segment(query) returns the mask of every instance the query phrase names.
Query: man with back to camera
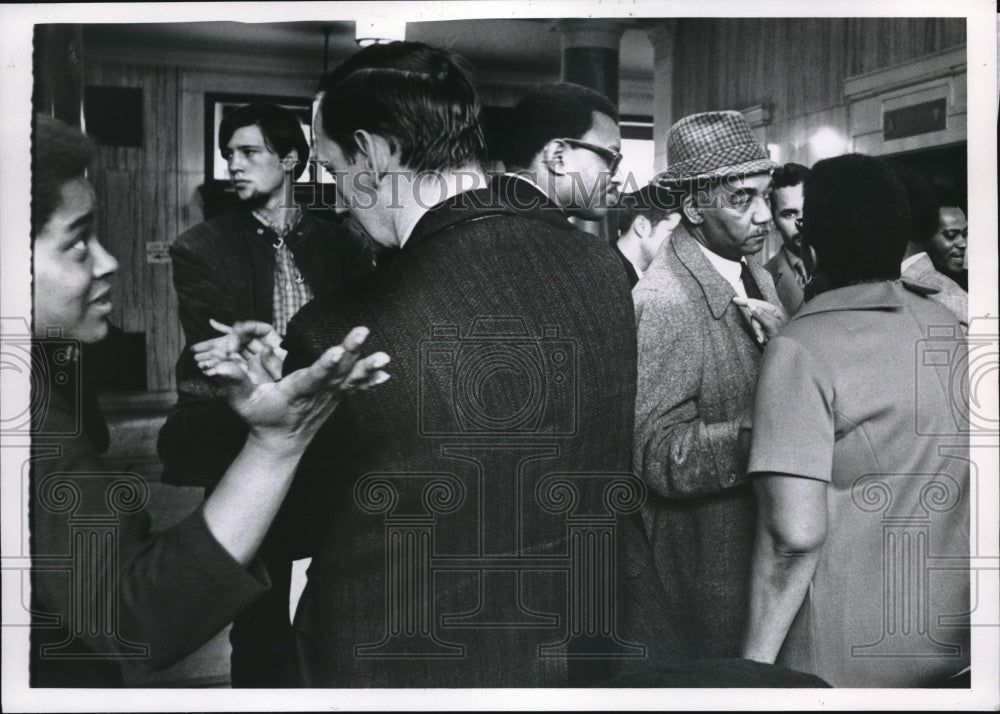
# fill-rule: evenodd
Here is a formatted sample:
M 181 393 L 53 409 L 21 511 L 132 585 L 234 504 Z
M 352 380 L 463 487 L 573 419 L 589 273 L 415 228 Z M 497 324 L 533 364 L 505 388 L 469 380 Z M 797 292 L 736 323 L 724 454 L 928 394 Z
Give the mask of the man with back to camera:
M 636 285 L 663 244 L 680 221 L 680 214 L 669 198 L 677 194 L 666 194 L 657 190 L 655 185 L 647 185 L 637 191 L 623 195 L 616 209 L 619 235 L 614 245 L 616 252 L 621 260 L 631 287 Z
M 774 224 L 783 241 L 779 251 L 763 265 L 773 278 L 777 293 L 787 314 L 794 315 L 802 305 L 804 300 L 804 289 L 813 276 L 815 264 L 814 251 L 808 246 L 803 244 L 801 228 L 804 183 L 808 177 L 809 169 L 801 164 L 789 163 L 777 168 L 772 175 L 771 208 Z
M 693 659 L 737 656 L 744 622 L 754 521 L 754 502 L 745 471 L 745 454 L 739 431 L 749 411 L 764 344 L 784 319 L 770 276 L 753 258 L 762 248 L 770 227 L 770 172 L 775 168 L 740 112 L 722 111 L 690 115 L 673 124 L 667 138 L 668 170 L 656 179 L 663 188 L 681 192 L 681 221 L 634 290 L 638 339 L 638 372 L 634 464 L 651 492 L 642 513 L 667 597 L 666 608 L 681 639 L 681 656 Z
M 641 488 L 630 469 L 635 349 L 631 297 L 610 248 L 596 237 L 574 229 L 560 211 L 498 200 L 481 167 L 485 149 L 477 90 L 463 61 L 453 54 L 412 41 L 364 48 L 323 79 L 314 124 L 317 157 L 336 178 L 341 197 L 376 242 L 394 251 L 394 257 L 344 292 L 316 299 L 291 321 L 286 339 L 287 371 L 327 343 L 342 320 L 372 319 L 371 344 L 397 347 L 386 399 L 373 392 L 349 403 L 315 443 L 300 472 L 299 489 L 336 481 L 335 493 L 313 492 L 299 520 L 325 524 L 295 620 L 303 685 L 332 687 L 557 686 L 592 683 L 624 670 L 666 660 L 674 642 L 656 613 L 663 599 L 642 534 L 628 517 L 618 519 L 617 585 L 611 596 L 613 638 L 570 638 L 568 604 L 570 583 L 560 569 L 571 548 L 562 498 L 572 490 L 577 511 L 613 514 L 603 495 L 610 482 Z M 559 140 L 549 147 L 563 167 L 591 162 L 586 171 L 609 171 L 597 154 Z M 404 572 L 420 589 L 395 590 L 393 584 Z M 406 542 L 406 528 L 423 528 L 421 537 Z M 411 551 L 388 548 L 396 542 L 415 544 Z M 484 188 L 463 192 L 472 177 Z M 613 145 L 614 136 L 588 137 Z M 598 614 L 583 608 L 584 621 Z
M 310 149 L 300 122 L 290 110 L 271 104 L 250 104 L 224 115 L 219 128 L 219 148 L 226 161 L 238 204 L 228 212 L 197 225 L 180 236 L 171 247 L 175 286 L 186 345 L 177 362 L 178 399 L 159 435 L 158 452 L 164 464 L 163 480 L 174 485 L 214 487 L 244 444 L 248 428 L 230 409 L 196 367 L 189 345 L 220 336 L 210 319 L 227 326 L 245 319 L 272 324 L 280 337 L 291 317 L 313 296 L 340 285 L 371 269 L 371 250 L 345 230 L 315 217 L 291 201 L 291 183 L 307 169 Z M 230 637 L 233 645 L 231 682 L 237 687 L 280 686 L 282 669 L 291 652 L 291 633 L 288 610 L 291 558 L 279 553 L 273 538 L 266 541 L 261 551 L 273 581 L 272 589 L 234 622 Z
M 556 209 L 564 215 L 591 221 L 602 219 L 617 201 L 621 180 L 618 171 L 622 160 L 618 110 L 608 98 L 595 90 L 571 83 L 550 83 L 536 86 L 518 101 L 509 118 L 509 127 L 516 127 L 516 136 L 508 136 L 503 157 L 508 173 L 495 179 L 495 188 L 501 199 L 516 207 L 546 207 Z

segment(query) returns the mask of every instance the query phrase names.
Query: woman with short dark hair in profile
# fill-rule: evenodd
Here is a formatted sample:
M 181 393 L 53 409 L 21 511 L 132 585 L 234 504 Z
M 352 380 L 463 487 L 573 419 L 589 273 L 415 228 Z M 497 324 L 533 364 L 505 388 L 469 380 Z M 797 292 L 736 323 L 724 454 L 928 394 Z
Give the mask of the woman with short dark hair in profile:
M 355 327 L 340 345 L 327 350 L 314 364 L 280 379 L 281 360 L 269 338 L 269 327 L 260 323 L 237 324 L 229 334 L 196 347 L 199 363 L 251 429 L 246 444 L 210 497 L 196 511 L 165 532 L 152 533 L 144 505 L 148 497 L 147 483 L 135 474 L 110 473 L 99 456 L 108 443 L 107 429 L 79 377 L 77 344 L 96 342 L 107 334 L 113 281 L 118 265 L 96 236 L 95 194 L 84 173 L 92 153 L 90 141 L 74 129 L 48 117 L 37 116 L 33 140 L 32 185 L 33 314 L 32 337 L 32 446 L 30 506 L 32 573 L 31 686 L 121 686 L 126 666 L 152 670 L 171 664 L 209 640 L 270 585 L 267 573 L 253 557 L 284 499 L 304 449 L 345 393 L 383 383 L 388 357 L 382 353 L 359 357 L 368 330 Z

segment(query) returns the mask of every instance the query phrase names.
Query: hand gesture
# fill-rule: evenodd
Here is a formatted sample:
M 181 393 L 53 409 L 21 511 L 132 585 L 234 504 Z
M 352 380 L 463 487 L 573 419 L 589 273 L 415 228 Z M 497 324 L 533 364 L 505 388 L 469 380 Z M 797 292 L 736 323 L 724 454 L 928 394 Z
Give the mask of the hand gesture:
M 741 312 L 748 321 L 759 344 L 764 345 L 777 334 L 778 330 L 786 323 L 788 319 L 783 309 L 764 300 L 735 296 L 731 301 L 741 308 Z
M 256 321 L 242 321 L 231 327 L 210 319 L 211 327 L 224 334 L 219 337 L 192 345 L 192 350 L 196 363 L 203 372 L 225 360 L 229 360 L 241 365 L 256 383 L 280 380 L 286 351 L 280 347 L 280 338 L 270 324 Z
M 269 326 L 264 323 L 235 323 L 230 333 L 193 347 L 200 369 L 219 385 L 232 409 L 248 423 L 252 434 L 267 438 L 274 438 L 290 446 L 307 443 L 335 408 L 344 394 L 373 387 L 386 381 L 390 376 L 382 370 L 389 362 L 389 357 L 382 351 L 361 359 L 360 350 L 368 334 L 367 327 L 355 327 L 340 345 L 330 348 L 310 366 L 280 378 L 281 355 L 276 354 L 268 339 Z M 249 349 L 254 339 L 261 343 L 256 354 Z

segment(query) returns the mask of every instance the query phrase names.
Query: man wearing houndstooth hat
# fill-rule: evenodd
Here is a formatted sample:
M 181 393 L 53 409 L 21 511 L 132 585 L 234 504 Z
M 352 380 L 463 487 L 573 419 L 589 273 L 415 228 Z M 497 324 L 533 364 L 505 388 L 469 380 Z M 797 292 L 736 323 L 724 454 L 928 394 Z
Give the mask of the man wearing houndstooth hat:
M 682 219 L 669 241 L 663 244 L 634 292 L 638 337 L 638 369 L 634 461 L 651 493 L 643 511 L 644 523 L 653 546 L 658 572 L 668 594 L 667 606 L 683 644 L 683 655 L 692 658 L 737 657 L 744 624 L 754 522 L 754 499 L 746 474 L 746 435 L 754 390 L 763 348 L 785 318 L 771 278 L 755 259 L 769 233 L 772 217 L 769 206 L 771 171 L 776 168 L 739 111 L 717 111 L 686 116 L 671 127 L 667 141 L 668 169 L 657 177 L 657 185 L 680 200 Z

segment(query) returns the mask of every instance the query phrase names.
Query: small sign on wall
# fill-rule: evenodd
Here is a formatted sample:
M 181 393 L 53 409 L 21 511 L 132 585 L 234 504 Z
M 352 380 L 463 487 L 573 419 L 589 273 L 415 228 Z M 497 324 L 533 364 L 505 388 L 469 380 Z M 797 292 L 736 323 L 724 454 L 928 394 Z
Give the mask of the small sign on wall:
M 898 139 L 947 129 L 947 110 L 946 99 L 942 98 L 935 100 L 921 103 L 885 112 L 883 119 L 884 140 Z
M 150 241 L 145 243 L 146 249 L 146 262 L 149 264 L 157 264 L 170 263 L 169 248 L 171 243 L 164 241 Z

